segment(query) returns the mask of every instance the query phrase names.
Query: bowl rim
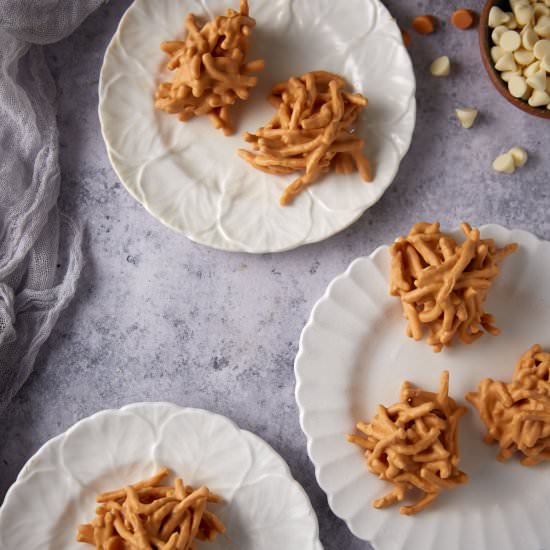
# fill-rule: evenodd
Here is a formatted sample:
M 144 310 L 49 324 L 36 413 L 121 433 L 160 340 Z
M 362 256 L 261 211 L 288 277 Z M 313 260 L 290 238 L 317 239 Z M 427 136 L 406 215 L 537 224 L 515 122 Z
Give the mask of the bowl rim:
M 487 0 L 481 12 L 479 20 L 479 42 L 481 55 L 484 67 L 490 79 L 494 86 L 500 94 L 517 108 L 533 116 L 546 119 L 550 119 L 550 110 L 531 106 L 525 101 L 511 95 L 505 83 L 501 78 L 499 73 L 495 68 L 490 55 L 491 44 L 490 41 L 490 29 L 488 25 L 489 10 L 495 5 L 499 5 L 504 3 L 509 4 L 507 0 Z

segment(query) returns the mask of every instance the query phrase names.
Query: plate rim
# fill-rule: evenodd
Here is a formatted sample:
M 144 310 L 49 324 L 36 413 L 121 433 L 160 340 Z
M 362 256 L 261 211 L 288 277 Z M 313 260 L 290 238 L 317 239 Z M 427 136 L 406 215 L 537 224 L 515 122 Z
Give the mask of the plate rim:
M 316 550 L 323 550 L 320 535 L 319 520 L 310 498 L 302 484 L 294 477 L 289 465 L 282 455 L 277 452 L 267 441 L 257 434 L 249 430 L 241 428 L 234 420 L 222 414 L 197 407 L 186 407 L 167 401 L 139 401 L 126 404 L 118 408 L 109 408 L 100 410 L 73 423 L 64 431 L 54 436 L 42 444 L 25 463 L 20 470 L 15 480 L 9 488 L 4 497 L 4 501 L 0 507 L 0 518 L 10 499 L 15 492 L 32 470 L 32 463 L 52 446 L 80 427 L 84 422 L 93 421 L 100 417 L 115 413 L 130 412 L 134 409 L 142 410 L 151 407 L 161 406 L 170 407 L 179 412 L 189 411 L 224 420 L 228 422 L 239 431 L 251 435 L 265 446 L 266 450 L 284 465 L 284 476 L 303 496 L 315 523 L 315 531 L 312 535 L 312 543 L 316 546 Z
M 104 86 L 104 75 L 107 58 L 115 47 L 115 43 L 123 26 L 126 22 L 129 12 L 135 4 L 135 0 L 133 0 L 123 14 L 112 37 L 109 42 L 102 59 L 98 83 L 98 104 L 97 109 L 100 125 L 100 130 L 111 167 L 126 190 L 134 200 L 143 207 L 150 216 L 172 231 L 187 238 L 193 243 L 216 250 L 233 253 L 259 254 L 280 253 L 291 251 L 303 246 L 325 241 L 344 231 L 352 225 L 371 208 L 379 202 L 393 183 L 399 172 L 402 163 L 410 149 L 416 126 L 417 118 L 417 103 L 416 99 L 417 81 L 411 56 L 403 41 L 400 33 L 401 44 L 408 57 L 411 68 L 412 88 L 408 106 L 405 112 L 412 118 L 412 129 L 408 138 L 404 144 L 403 153 L 398 160 L 391 176 L 379 196 L 372 201 L 368 206 L 354 210 L 349 222 L 336 231 L 310 241 L 307 236 L 303 241 L 279 248 L 260 248 L 251 250 L 244 247 L 239 243 L 235 243 L 235 247 L 226 247 L 215 244 L 208 244 L 198 239 L 187 231 L 174 227 L 165 220 L 153 213 L 146 202 L 142 202 L 133 190 L 129 187 L 121 176 L 114 158 L 114 151 L 107 138 L 105 128 L 106 124 L 102 111 L 102 90 Z M 372 2 L 388 13 L 396 25 L 395 19 L 382 0 L 363 0 Z
M 370 541 L 361 535 L 354 529 L 350 520 L 334 509 L 334 493 L 330 492 L 321 478 L 321 465 L 314 459 L 312 449 L 314 438 L 307 430 L 304 421 L 306 410 L 299 394 L 304 382 L 300 375 L 301 364 L 303 356 L 305 355 L 304 346 L 305 335 L 316 323 L 314 318 L 319 307 L 329 299 L 333 288 L 339 281 L 348 277 L 355 266 L 365 261 L 374 262 L 375 258 L 390 247 L 392 243 L 379 245 L 368 255 L 355 258 L 346 269 L 331 280 L 321 297 L 317 300 L 312 308 L 307 321 L 300 335 L 298 352 L 294 361 L 295 387 L 294 395 L 299 412 L 299 421 L 301 429 L 306 438 L 307 454 L 314 467 L 316 482 L 325 494 L 331 511 L 340 519 L 345 522 L 351 533 L 358 538 L 372 545 Z M 532 232 L 522 229 L 510 229 L 495 222 L 478 226 L 480 232 L 487 231 L 504 232 L 508 235 L 515 234 L 522 235 L 522 238 L 533 240 L 539 245 L 545 243 L 550 247 L 550 241 L 540 238 Z M 455 227 L 448 233 L 456 233 L 460 231 L 460 227 Z

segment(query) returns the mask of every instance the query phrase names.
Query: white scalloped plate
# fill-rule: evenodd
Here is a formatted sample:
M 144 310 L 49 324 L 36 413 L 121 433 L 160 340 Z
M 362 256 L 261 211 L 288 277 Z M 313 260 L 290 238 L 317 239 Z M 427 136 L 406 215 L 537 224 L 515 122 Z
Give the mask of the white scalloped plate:
M 199 545 L 200 549 L 277 550 L 284 548 L 298 548 L 305 550 L 323 550 L 318 537 L 317 519 L 305 492 L 293 478 L 284 460 L 264 441 L 250 432 L 240 429 L 225 417 L 199 409 L 183 408 L 167 403 L 138 403 L 116 410 L 102 411 L 77 423 L 65 433 L 50 440 L 29 460 L 8 492 L 0 512 L 0 549 L 5 550 L 81 550 L 91 547 L 75 541 L 77 526 L 93 519 L 96 494 L 148 477 L 160 466 L 167 466 L 188 483 L 197 486 L 204 484 L 224 498 L 224 503 L 214 510 L 226 525 L 228 532 L 213 543 Z
M 370 541 L 377 550 L 485 550 L 550 549 L 550 463 L 528 469 L 513 460 L 503 465 L 495 461 L 496 447 L 483 444 L 481 437 L 484 431 L 476 412 L 470 408 L 460 425 L 461 468 L 471 476 L 468 484 L 442 494 L 430 508 L 415 517 L 401 516 L 396 506 L 381 510 L 372 509 L 372 500 L 385 494 L 391 487 L 368 472 L 360 450 L 345 439 L 359 419 L 371 419 L 378 403 L 391 404 L 397 400 L 401 382 L 406 379 L 427 389 L 436 389 L 441 370 L 450 370 L 450 393 L 463 403 L 466 391 L 474 389 L 482 378 L 510 379 L 518 356 L 536 342 L 550 348 L 550 244 L 526 232 L 490 225 L 482 227 L 482 236 L 495 238 L 499 244 L 515 241 L 521 245 L 519 251 L 504 260 L 501 272 L 489 294 L 486 310 L 495 314 L 502 335 L 497 338 L 487 335 L 471 346 L 457 345 L 436 355 L 425 342 L 416 342 L 406 337 L 399 299 L 388 295 L 389 255 L 388 246 L 379 247 L 370 257 L 356 259 L 345 273 L 336 278 L 316 305 L 302 334 L 295 369 L 297 381 L 296 392 L 302 428 L 307 437 L 309 455 L 315 466 L 317 480 L 327 494 L 331 510 L 345 521 L 356 536 Z
M 415 80 L 412 65 L 396 23 L 379 0 L 348 0 L 344 3 L 331 0 L 250 0 L 251 14 L 256 20 L 251 58 L 264 57 L 267 65 L 249 101 L 235 109 L 236 135 L 228 137 L 213 129 L 205 117 L 182 124 L 174 117 L 154 109 L 153 97 L 165 56 L 158 47 L 161 41 L 181 36 L 184 16 L 189 12 L 209 17 L 224 13 L 227 6 L 238 7 L 238 0 L 135 0 L 124 16 L 106 52 L 99 85 L 99 109 L 102 131 L 112 165 L 129 192 L 154 216 L 168 226 L 195 241 L 219 249 L 257 253 L 282 251 L 324 239 L 347 227 L 379 199 L 395 177 L 400 162 L 409 147 L 415 122 Z M 253 131 L 272 117 L 272 109 L 264 99 L 275 82 L 315 69 L 324 69 L 343 74 L 355 90 L 367 94 L 371 103 L 359 125 L 359 132 L 367 141 L 366 151 L 374 164 L 375 180 L 366 185 L 357 174 L 346 176 L 330 175 L 297 198 L 293 205 L 283 208 L 278 205 L 279 196 L 292 177 L 277 178 L 254 170 L 236 155 L 236 150 L 246 145 L 241 137 L 244 131 Z

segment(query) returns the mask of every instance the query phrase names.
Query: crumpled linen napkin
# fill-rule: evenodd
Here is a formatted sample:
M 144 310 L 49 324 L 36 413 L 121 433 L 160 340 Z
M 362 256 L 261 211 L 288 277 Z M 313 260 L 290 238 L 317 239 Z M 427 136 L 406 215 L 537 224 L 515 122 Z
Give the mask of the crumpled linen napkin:
M 0 0 L 0 414 L 31 373 L 38 350 L 49 335 L 62 310 L 74 294 L 82 263 L 81 230 L 68 218 L 59 214 L 57 207 L 60 183 L 58 130 L 56 124 L 56 91 L 41 45 L 58 41 L 70 34 L 103 0 Z M 62 272 L 57 268 L 61 252 L 65 262 Z M 60 228 L 63 239 L 60 251 Z

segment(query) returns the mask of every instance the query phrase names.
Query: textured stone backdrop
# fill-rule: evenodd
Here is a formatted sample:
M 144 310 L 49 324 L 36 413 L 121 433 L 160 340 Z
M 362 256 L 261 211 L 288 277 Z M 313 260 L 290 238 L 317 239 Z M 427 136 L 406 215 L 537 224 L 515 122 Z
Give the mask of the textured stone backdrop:
M 46 50 L 59 90 L 63 182 L 61 196 L 62 208 L 86 224 L 85 253 L 87 261 L 76 297 L 38 357 L 36 371 L 0 421 L 0 502 L 25 462 L 44 442 L 95 411 L 144 400 L 167 400 L 182 405 L 205 408 L 227 416 L 266 439 L 289 463 L 294 475 L 307 491 L 319 516 L 322 542 L 327 550 L 355 550 L 369 547 L 351 535 L 345 525 L 330 512 L 307 455 L 294 398 L 293 362 L 301 330 L 312 307 L 330 281 L 354 259 L 391 240 L 419 219 L 440 220 L 446 227 L 467 220 L 474 224 L 493 222 L 528 230 L 550 240 L 550 122 L 529 117 L 506 102 L 492 87 L 481 66 L 476 31 L 458 32 L 447 22 L 453 10 L 464 3 L 453 0 L 386 0 L 400 25 L 408 25 L 415 14 L 432 13 L 442 21 L 439 31 L 429 38 L 412 34 L 411 52 L 417 76 L 418 121 L 412 145 L 396 179 L 381 201 L 348 230 L 322 243 L 277 255 L 253 256 L 223 253 L 203 248 L 168 230 L 144 211 L 122 187 L 109 164 L 100 133 L 97 111 L 98 77 L 105 49 L 129 1 L 115 0 L 92 15 L 72 37 Z M 496 155 L 516 144 L 526 147 L 530 155 L 528 164 L 512 176 L 493 173 L 491 163 Z M 454 116 L 455 106 L 475 106 L 482 112 L 473 130 L 462 130 Z M 452 57 L 453 71 L 448 79 L 435 79 L 429 75 L 429 62 L 444 53 Z M 481 0 L 471 0 L 469 7 L 480 10 Z

